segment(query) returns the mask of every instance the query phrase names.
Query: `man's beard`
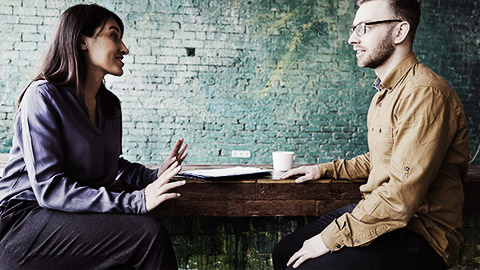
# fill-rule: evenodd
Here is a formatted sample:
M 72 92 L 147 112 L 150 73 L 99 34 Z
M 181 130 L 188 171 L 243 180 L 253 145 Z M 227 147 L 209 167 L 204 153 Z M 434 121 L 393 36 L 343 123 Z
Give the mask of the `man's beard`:
M 393 44 L 391 33 L 392 35 L 393 28 L 388 31 L 388 32 L 385 37 L 377 46 L 373 51 L 373 52 L 365 62 L 366 63 L 362 66 L 365 67 L 371 68 L 373 69 L 377 68 L 382 65 L 390 58 L 393 53 L 395 49 L 395 48 Z

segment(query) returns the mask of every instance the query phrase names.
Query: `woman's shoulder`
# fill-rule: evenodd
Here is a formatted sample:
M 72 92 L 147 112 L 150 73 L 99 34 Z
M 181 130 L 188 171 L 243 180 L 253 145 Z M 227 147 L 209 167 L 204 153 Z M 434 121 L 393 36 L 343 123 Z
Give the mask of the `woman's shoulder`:
M 30 83 L 26 89 L 22 98 L 22 103 L 34 104 L 39 103 L 55 103 L 62 99 L 66 98 L 61 96 L 66 93 L 72 91 L 68 87 L 58 86 L 45 80 L 35 80 Z M 66 89 L 68 91 L 62 91 Z
M 22 99 L 22 103 L 28 102 L 29 103 L 39 99 L 43 99 L 43 97 L 47 96 L 47 97 L 51 96 L 55 88 L 55 86 L 47 81 L 45 80 L 35 80 L 37 81 L 32 81 L 27 87 L 23 95 Z
M 61 85 L 59 85 L 55 84 L 43 79 L 39 79 L 41 80 L 36 80 L 31 82 L 29 86 L 28 85 L 27 90 L 31 88 L 36 90 L 33 91 L 37 91 L 50 94 L 50 95 L 57 94 L 68 93 L 68 95 L 75 95 L 75 97 L 77 92 L 75 86 Z
M 50 96 L 55 95 L 58 91 L 58 87 L 55 85 L 51 83 L 46 80 L 35 80 L 37 81 L 32 81 L 27 88 L 25 92 L 25 96 L 32 95 L 38 96 L 39 95 Z
M 46 80 L 35 80 L 37 81 L 32 81 L 28 86 L 26 91 L 29 92 L 50 92 L 54 89 L 56 88 L 54 84 L 51 83 Z

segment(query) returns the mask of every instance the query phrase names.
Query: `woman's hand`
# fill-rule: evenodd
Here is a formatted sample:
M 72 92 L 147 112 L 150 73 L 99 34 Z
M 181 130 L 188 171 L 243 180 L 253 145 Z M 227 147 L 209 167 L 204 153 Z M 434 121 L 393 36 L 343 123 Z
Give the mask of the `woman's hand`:
M 294 254 L 288 261 L 287 266 L 294 262 L 293 268 L 296 268 L 306 260 L 319 257 L 325 254 L 330 251 L 324 244 L 320 234 L 319 234 L 305 241 L 301 249 Z
M 146 210 L 150 211 L 157 207 L 160 204 L 167 200 L 176 198 L 181 195 L 178 193 L 166 193 L 171 189 L 184 185 L 187 181 L 178 181 L 169 183 L 170 180 L 181 171 L 182 167 L 176 160 L 176 156 L 171 159 L 166 161 L 170 161 L 166 169 L 155 181 L 148 185 L 145 189 L 145 194 Z
M 312 166 L 303 166 L 298 168 L 292 169 L 280 176 L 280 179 L 285 179 L 295 175 L 305 175 L 300 177 L 295 180 L 296 183 L 301 183 L 306 181 L 320 179 L 322 176 L 319 168 L 316 164 Z
M 178 140 L 173 148 L 170 153 L 168 157 L 158 170 L 157 177 L 160 177 L 170 165 L 171 164 L 171 160 L 175 157 L 178 162 L 179 165 L 181 165 L 185 159 L 188 155 L 189 154 L 185 152 L 187 148 L 188 144 L 185 144 L 183 148 L 180 150 L 181 147 L 184 141 L 183 137 L 182 139 Z

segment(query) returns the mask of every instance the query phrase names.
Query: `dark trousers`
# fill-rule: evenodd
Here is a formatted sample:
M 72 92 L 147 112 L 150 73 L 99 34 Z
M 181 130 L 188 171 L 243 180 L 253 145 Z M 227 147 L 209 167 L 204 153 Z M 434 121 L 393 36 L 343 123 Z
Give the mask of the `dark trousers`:
M 178 269 L 172 244 L 166 230 L 160 222 L 150 217 L 138 215 L 95 213 L 69 213 L 43 209 L 35 202 L 17 200 L 10 201 L 6 208 L 1 209 L 0 224 L 0 270 L 21 269 L 169 269 Z
M 344 247 L 338 251 L 326 254 L 316 258 L 307 260 L 296 269 L 326 269 L 330 270 L 335 269 L 404 269 L 445 269 L 446 265 L 442 257 L 435 252 L 424 238 L 418 234 L 407 229 L 400 229 L 384 234 L 370 243 L 370 245 L 362 247 Z M 275 247 L 272 253 L 274 268 L 275 270 L 292 269 L 293 262 L 287 269 L 287 263 L 291 256 L 303 246 L 303 242 L 318 234 L 335 219 L 347 212 L 351 213 L 356 205 L 349 205 L 332 211 L 325 214 L 315 221 L 308 224 L 304 227 L 296 230 L 291 234 L 282 239 Z

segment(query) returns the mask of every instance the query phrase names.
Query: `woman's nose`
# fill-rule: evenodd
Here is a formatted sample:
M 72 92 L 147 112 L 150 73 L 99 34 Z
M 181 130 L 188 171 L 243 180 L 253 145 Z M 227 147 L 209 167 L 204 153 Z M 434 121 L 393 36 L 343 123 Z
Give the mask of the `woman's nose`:
M 124 42 L 122 40 L 122 47 L 120 49 L 121 52 L 125 55 L 129 53 L 129 51 Z

